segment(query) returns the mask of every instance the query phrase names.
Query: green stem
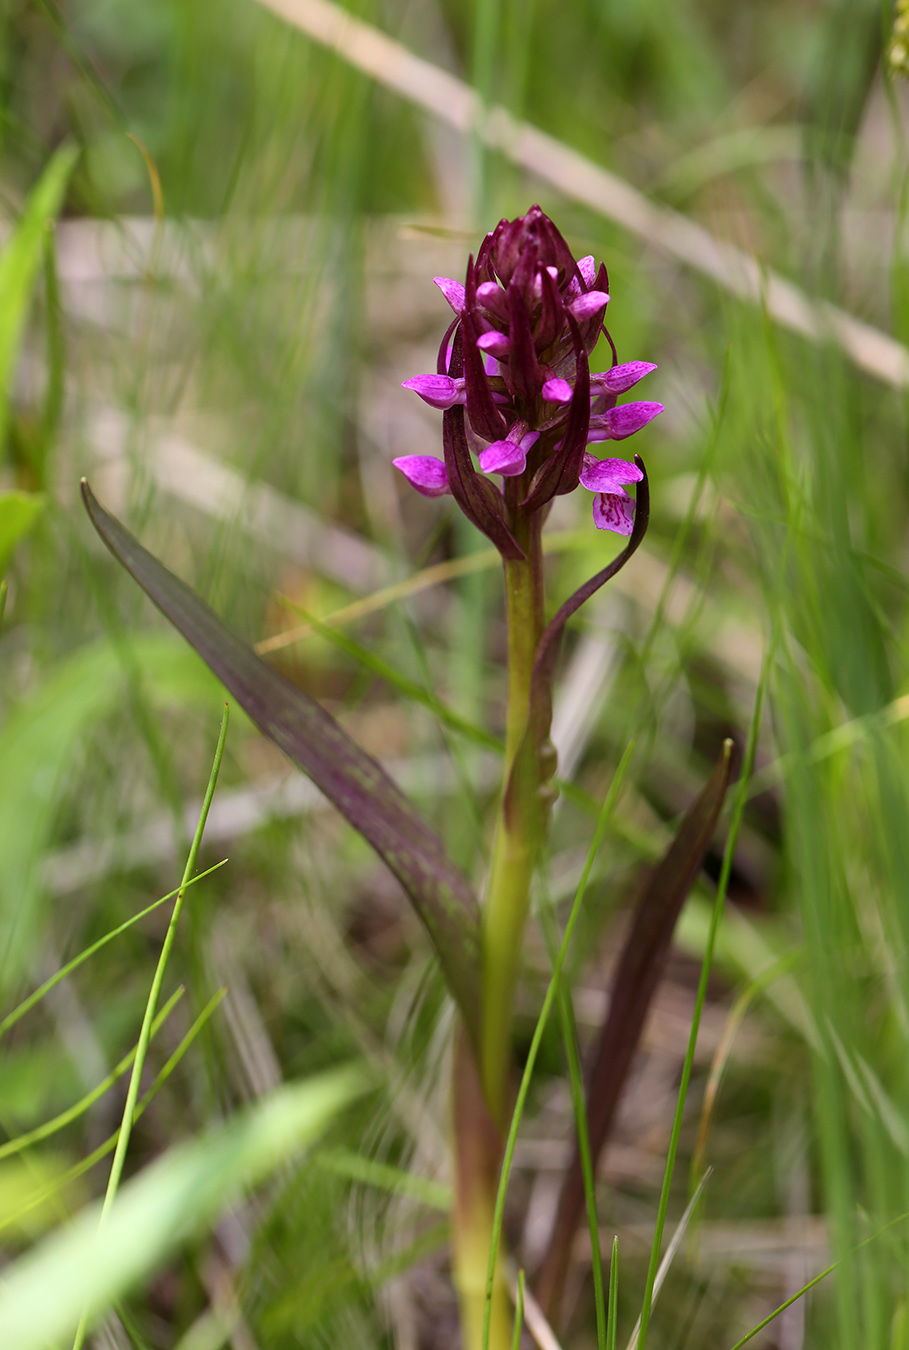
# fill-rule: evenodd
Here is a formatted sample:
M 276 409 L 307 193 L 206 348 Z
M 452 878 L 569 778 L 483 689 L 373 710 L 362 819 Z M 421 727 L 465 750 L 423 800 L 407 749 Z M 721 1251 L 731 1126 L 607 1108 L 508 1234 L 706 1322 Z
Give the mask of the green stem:
M 483 996 L 481 1061 L 484 1092 L 495 1122 L 501 1129 L 507 1118 L 512 1009 L 534 864 L 539 842 L 529 824 L 535 818 L 535 802 L 512 801 L 508 819 L 505 813 L 505 793 L 513 765 L 528 727 L 531 678 L 536 649 L 543 625 L 542 561 L 540 512 L 526 518 L 516 511 L 513 528 L 527 556 L 523 561 L 505 561 L 505 578 L 508 639 L 508 682 L 504 779 L 482 918 Z

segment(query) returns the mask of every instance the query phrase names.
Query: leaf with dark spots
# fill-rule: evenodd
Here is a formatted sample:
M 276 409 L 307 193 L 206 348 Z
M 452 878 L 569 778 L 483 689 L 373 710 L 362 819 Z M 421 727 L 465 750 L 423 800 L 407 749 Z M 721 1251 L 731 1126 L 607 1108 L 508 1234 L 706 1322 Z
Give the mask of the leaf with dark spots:
M 82 494 L 90 519 L 107 547 L 222 682 L 255 724 L 307 775 L 380 856 L 403 886 L 434 943 L 446 981 L 476 1044 L 480 995 L 479 940 L 479 908 L 468 882 L 447 854 L 440 840 L 378 762 L 359 747 L 324 709 L 235 635 L 198 595 L 171 573 L 98 503 L 83 479 Z
M 712 838 L 731 777 L 734 755 L 732 742 L 727 740 L 713 774 L 682 820 L 673 842 L 646 884 L 635 911 L 633 922 L 618 962 L 609 1008 L 587 1075 L 587 1107 L 591 1160 L 595 1175 L 658 983 L 664 972 L 674 928 L 686 898 L 697 877 Z M 584 1211 L 585 1199 L 580 1155 L 576 1143 L 571 1163 L 563 1178 L 555 1220 L 536 1286 L 537 1296 L 550 1322 L 557 1321 L 574 1235 Z

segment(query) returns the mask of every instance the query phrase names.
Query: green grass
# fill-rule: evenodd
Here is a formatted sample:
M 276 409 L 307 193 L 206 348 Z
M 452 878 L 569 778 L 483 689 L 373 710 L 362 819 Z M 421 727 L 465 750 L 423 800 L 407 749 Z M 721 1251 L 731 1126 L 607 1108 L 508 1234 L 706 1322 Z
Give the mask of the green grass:
M 22 1323 L 0 1321 L 11 1348 L 48 1292 L 26 1282 L 28 1260 L 69 1291 L 70 1339 L 87 1297 L 76 1258 L 39 1265 L 89 1230 L 125 1109 L 120 1080 L 79 1113 L 135 1046 L 167 923 L 149 902 L 180 882 L 220 709 L 220 690 L 95 544 L 76 504 L 82 472 L 145 542 L 252 641 L 269 640 L 313 613 L 321 624 L 274 658 L 403 776 L 466 870 L 479 879 L 488 844 L 503 706 L 501 581 L 449 510 L 401 492 L 388 466 L 393 453 L 436 453 L 437 422 L 419 420 L 398 381 L 431 365 L 446 313 L 430 277 L 458 273 L 486 227 L 539 199 L 578 252 L 595 251 L 610 267 L 610 326 L 621 356 L 660 362 L 646 389 L 668 409 L 639 439 L 654 491 L 650 536 L 604 601 L 572 626 L 562 668 L 603 632 L 614 647 L 606 700 L 591 703 L 579 765 L 564 791 L 528 943 L 517 1029 L 518 1070 L 531 1061 L 504 1224 L 529 1292 L 552 1161 L 573 1135 L 580 1074 L 627 913 L 673 822 L 699 791 L 727 734 L 744 747 L 759 685 L 754 794 L 736 801 L 691 903 L 593 1200 L 603 1271 L 579 1244 L 563 1346 L 625 1345 L 673 1224 L 685 1212 L 692 1155 L 712 1174 L 645 1328 L 648 1350 L 729 1349 L 828 1265 L 833 1271 L 784 1316 L 786 1347 L 897 1350 L 906 1343 L 909 1186 L 909 738 L 891 705 L 909 690 L 906 399 L 824 343 L 806 340 L 480 145 L 441 134 L 424 114 L 247 0 L 37 2 L 4 10 L 1 210 L 21 227 L 2 256 L 0 546 L 0 789 L 0 1148 L 23 1147 L 0 1165 L 0 1239 Z M 117 1346 L 251 1344 L 265 1348 L 448 1345 L 453 1316 L 441 1205 L 448 1190 L 447 1060 L 451 1015 L 424 936 L 374 859 L 329 812 L 289 805 L 256 814 L 246 789 L 272 790 L 286 769 L 242 716 L 234 717 L 199 871 L 230 861 L 188 889 L 167 978 L 187 991 L 149 1044 L 120 1195 L 204 1162 L 208 1144 L 287 1097 L 281 1147 L 251 1124 L 249 1149 L 174 1248 L 158 1238 L 180 1209 L 130 1210 L 126 1257 L 92 1295 Z M 905 85 L 887 85 L 878 59 L 889 6 L 828 0 L 436 2 L 350 0 L 350 9 L 586 156 L 869 323 L 908 341 Z M 339 535 L 307 557 L 290 516 L 277 510 L 260 529 L 195 482 L 178 447 L 169 479 L 158 457 L 160 434 L 181 437 L 239 476 L 375 547 L 364 573 Z M 548 940 L 564 926 L 606 789 L 630 740 L 638 749 L 593 869 L 561 975 L 560 1022 L 533 1039 L 552 971 Z M 308 1082 L 351 1059 L 368 1064 L 372 1091 L 331 1116 L 323 1153 L 299 1159 Z M 548 555 L 553 602 L 604 564 L 582 493 L 561 501 L 551 527 L 573 543 Z M 711 907 L 728 885 L 696 1049 L 686 1052 Z M 699 1125 L 712 1057 L 727 1025 L 738 1028 L 700 1145 Z M 155 244 L 153 182 L 136 136 L 159 174 L 165 221 Z M 56 244 L 34 218 L 65 193 Z M 804 1215 L 801 1258 L 786 1258 L 785 1224 Z M 436 564 L 453 564 L 424 589 L 401 583 Z M 121 416 L 118 472 L 110 470 L 112 410 Z M 90 885 L 78 878 L 85 855 L 106 860 Z M 762 1266 L 748 1238 L 780 1241 Z M 100 221 L 110 231 L 96 252 L 84 231 Z M 325 619 L 355 605 L 330 641 Z M 144 245 L 118 220 L 145 218 Z M 672 1126 L 682 1069 L 688 1097 Z

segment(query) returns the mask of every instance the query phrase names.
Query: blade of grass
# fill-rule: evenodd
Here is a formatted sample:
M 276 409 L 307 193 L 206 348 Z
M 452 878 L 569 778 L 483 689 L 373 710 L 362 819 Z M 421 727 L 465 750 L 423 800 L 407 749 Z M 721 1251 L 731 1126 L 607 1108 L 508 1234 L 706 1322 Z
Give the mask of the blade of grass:
M 610 1267 L 610 1273 L 608 1299 L 608 1321 L 607 1350 L 616 1350 L 617 1342 L 618 1255 L 618 1237 L 614 1235 Z
M 428 1207 L 447 1213 L 451 1207 L 452 1196 L 450 1187 L 423 1177 L 416 1176 L 400 1168 L 379 1162 L 348 1150 L 334 1149 L 320 1152 L 314 1160 L 322 1167 L 337 1174 L 396 1195 L 401 1194 L 410 1196 Z
M 805 1284 L 794 1294 L 775 1309 L 729 1349 L 740 1350 L 759 1333 L 790 1307 L 844 1263 L 841 1259 L 827 1267 Z M 909 1219 L 909 1214 L 903 1214 L 898 1216 L 872 1235 L 855 1245 L 850 1255 L 858 1253 L 897 1225 Z
M 53 1196 L 55 1192 L 81 1177 L 115 1149 L 120 1133 L 119 1129 L 113 1133 L 85 1158 L 81 1159 L 51 1186 L 46 1187 L 31 1198 L 26 1205 L 13 1213 L 0 1218 L 0 1231 L 19 1223 L 27 1214 Z M 226 994 L 226 987 L 221 987 L 209 1001 L 139 1101 L 133 1114 L 133 1123 L 138 1120 L 187 1052 Z
M 0 581 L 0 632 L 2 632 L 2 627 L 8 592 L 8 583 L 5 579 Z
M 340 627 L 369 616 L 400 600 L 406 599 L 432 587 L 501 565 L 501 557 L 494 548 L 487 548 L 428 567 L 399 582 L 391 584 L 320 619 L 324 626 Z M 578 529 L 553 532 L 544 538 L 543 549 L 546 554 L 590 547 L 589 533 Z M 261 655 L 284 649 L 316 632 L 310 621 L 261 641 L 254 648 Z M 289 597 L 282 596 L 282 602 L 294 610 L 307 614 L 305 610 Z
M 715 900 L 708 932 L 671 1133 L 640 1317 L 639 1350 L 644 1350 L 653 1301 L 670 1190 L 697 1041 L 701 1015 L 705 1002 L 717 932 L 725 901 L 737 840 L 749 794 L 748 789 L 753 768 L 765 693 L 775 646 L 773 642 L 768 645 L 757 690 L 741 774 L 738 782 Z
M 0 1344 L 20 1350 L 45 1350 L 70 1332 L 83 1310 L 94 1318 L 115 1300 L 148 1279 L 175 1252 L 208 1226 L 248 1188 L 256 1185 L 322 1134 L 328 1126 L 372 1085 L 361 1066 L 348 1065 L 296 1082 L 282 1085 L 231 1120 L 171 1149 L 122 1186 L 103 1224 L 99 1224 L 99 1204 L 86 1209 L 67 1227 L 58 1230 L 5 1269 L 0 1294 Z
M 496 1259 L 502 1232 L 505 1202 L 519 1129 L 539 1049 L 559 985 L 562 968 L 579 914 L 595 859 L 616 803 L 635 745 L 631 742 L 622 756 L 604 801 L 597 827 L 584 866 L 531 1043 L 513 1111 L 504 1153 L 495 1205 L 487 1271 L 483 1340 L 483 1350 L 488 1350 Z
M 222 761 L 229 720 L 229 706 L 225 704 L 213 763 L 198 822 L 185 867 L 182 886 L 177 895 L 149 994 L 130 1081 L 121 1125 L 100 1217 L 102 1225 L 111 1209 L 119 1187 L 129 1143 L 155 1008 L 174 941 L 188 882 L 194 870 Z M 81 1318 L 74 1337 L 73 1350 L 81 1350 L 85 1338 L 88 1316 L 87 1311 Z
M 223 859 L 137 913 L 103 936 L 75 957 L 49 978 L 5 1017 L 0 1023 L 0 1038 L 13 1026 L 55 986 L 111 941 L 184 890 L 188 889 L 221 868 L 229 860 Z
M 304 614 L 314 631 L 327 639 L 370 671 L 394 687 L 405 697 L 426 707 L 445 725 L 485 748 L 504 753 L 504 746 L 500 740 L 453 710 L 424 686 L 406 676 L 370 649 L 328 623 L 326 623 L 296 606 Z
M 712 1169 L 708 1169 L 688 1203 L 660 1265 L 654 1282 L 651 1308 L 655 1302 L 683 1239 Z M 627 1350 L 638 1350 L 641 1323 L 639 1319 L 629 1341 Z
M 60 1131 L 83 1114 L 110 1089 L 113 1084 L 128 1070 L 135 1060 L 139 1047 L 139 1042 L 119 1061 L 107 1076 L 77 1102 L 52 1119 L 19 1136 L 0 1145 L 0 1160 L 12 1156 Z M 183 995 L 184 990 L 181 986 L 174 993 L 155 1018 L 149 1030 L 149 1041 L 154 1037 Z

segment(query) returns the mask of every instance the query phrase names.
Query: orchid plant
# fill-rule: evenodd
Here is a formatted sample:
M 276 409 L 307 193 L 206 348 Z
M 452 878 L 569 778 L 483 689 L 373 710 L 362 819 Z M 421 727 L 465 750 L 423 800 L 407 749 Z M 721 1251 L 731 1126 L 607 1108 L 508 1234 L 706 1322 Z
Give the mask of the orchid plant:
M 648 479 L 641 459 L 599 458 L 588 447 L 628 439 L 664 411 L 661 403 L 617 400 L 657 368 L 646 360 L 621 363 L 604 322 L 610 300 L 607 270 L 590 256 L 576 260 L 553 222 L 535 205 L 524 216 L 498 224 L 467 262 L 464 282 L 435 278 L 454 315 L 441 339 L 436 372 L 414 376 L 403 385 L 442 413 L 442 457 L 416 454 L 393 463 L 424 497 L 452 496 L 462 513 L 497 547 L 504 565 L 508 673 L 504 770 L 481 906 L 471 884 L 384 769 L 353 742 L 328 713 L 233 634 L 203 601 L 158 562 L 82 487 L 87 510 L 106 544 L 215 672 L 260 728 L 309 776 L 378 853 L 401 883 L 425 925 L 457 1011 L 452 1096 L 454 1151 L 453 1267 L 460 1296 L 464 1350 L 504 1350 L 512 1341 L 511 1319 L 500 1263 L 494 1281 L 487 1280 L 505 1133 L 513 1103 L 512 1016 L 534 871 L 541 857 L 556 764 L 550 737 L 553 678 L 566 621 L 630 559 L 645 535 L 649 512 Z M 594 1161 L 601 1150 L 682 901 L 700 866 L 729 781 L 726 761 L 687 814 L 674 844 L 640 899 L 588 1084 L 590 1140 Z M 622 551 L 560 606 L 548 621 L 541 534 L 553 500 L 580 487 L 592 493 L 595 526 L 627 538 Z M 566 1173 L 550 1248 L 537 1280 L 547 1314 L 557 1320 L 570 1245 L 584 1206 L 577 1155 Z M 601 336 L 607 340 L 612 364 L 604 373 L 590 373 L 590 357 Z

